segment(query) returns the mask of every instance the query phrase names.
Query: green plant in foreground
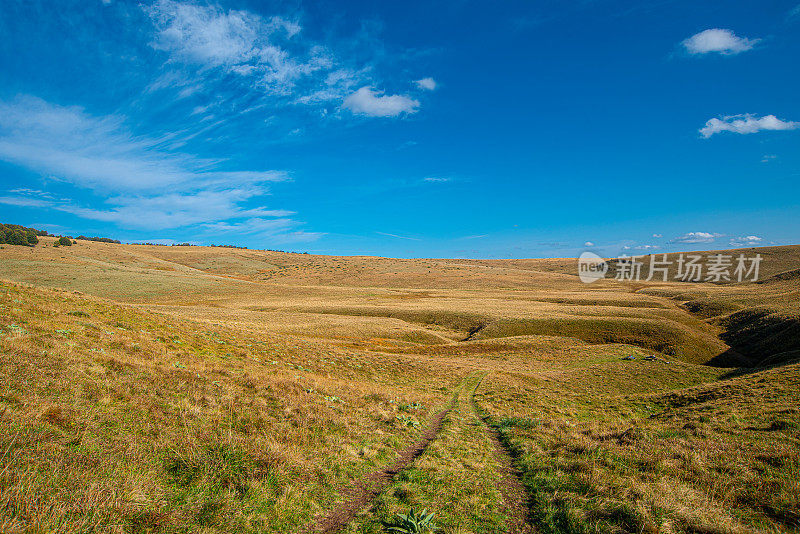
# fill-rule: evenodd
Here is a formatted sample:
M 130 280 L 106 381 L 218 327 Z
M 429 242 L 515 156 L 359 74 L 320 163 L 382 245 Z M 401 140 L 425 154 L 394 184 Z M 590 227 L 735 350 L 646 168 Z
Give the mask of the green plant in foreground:
M 409 427 L 418 428 L 422 425 L 415 418 L 403 415 L 398 415 L 397 418 L 403 426 Z
M 412 507 L 408 514 L 396 514 L 396 519 L 392 522 L 384 522 L 383 524 L 387 531 L 400 534 L 410 534 L 434 532 L 440 529 L 432 522 L 435 513 L 428 514 L 426 508 L 418 515 Z

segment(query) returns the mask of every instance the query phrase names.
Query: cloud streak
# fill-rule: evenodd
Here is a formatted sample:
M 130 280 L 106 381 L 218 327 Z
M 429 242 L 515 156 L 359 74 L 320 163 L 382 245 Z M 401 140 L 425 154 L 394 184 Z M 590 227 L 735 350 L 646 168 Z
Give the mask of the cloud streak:
M 398 239 L 417 241 L 421 241 L 421 239 L 417 238 L 399 235 L 395 234 L 376 231 L 377 234 L 381 235 Z
M 122 191 L 145 191 L 172 186 L 181 186 L 188 189 L 208 187 L 216 184 L 259 183 L 287 180 L 288 174 L 278 171 L 222 171 L 218 168 L 226 161 L 200 158 L 192 155 L 170 152 L 163 146 L 175 141 L 173 136 L 157 139 L 133 135 L 124 125 L 124 118 L 119 116 L 92 117 L 81 108 L 54 105 L 36 97 L 22 96 L 10 102 L 0 102 L 0 159 L 79 186 L 97 190 Z
M 774 115 L 768 115 L 760 117 L 750 114 L 743 114 L 741 115 L 727 116 L 720 118 L 713 118 L 707 121 L 704 127 L 699 130 L 702 137 L 708 138 L 715 134 L 727 131 L 742 134 L 750 134 L 765 130 L 781 131 L 782 130 L 793 130 L 800 127 L 800 122 L 787 121 L 779 119 Z
M 126 228 L 160 229 L 198 225 L 205 226 L 230 220 L 247 219 L 251 227 L 257 227 L 257 221 L 263 221 L 263 228 L 292 228 L 300 224 L 289 218 L 294 212 L 253 205 L 259 198 L 269 194 L 268 184 L 289 179 L 287 172 L 271 170 L 221 170 L 229 164 L 226 160 L 202 158 L 189 154 L 170 151 L 163 146 L 175 141 L 172 136 L 156 139 L 134 135 L 126 129 L 124 116 L 93 117 L 80 108 L 59 106 L 31 96 L 23 96 L 9 102 L 0 102 L 0 159 L 25 168 L 53 180 L 94 192 L 105 198 L 101 207 L 89 207 L 33 189 L 15 189 L 0 198 L 1 204 L 54 209 L 88 219 L 115 223 Z
M 682 243 L 686 244 L 703 243 L 711 243 L 717 238 L 722 236 L 723 234 L 707 232 L 689 232 L 672 240 L 671 243 Z

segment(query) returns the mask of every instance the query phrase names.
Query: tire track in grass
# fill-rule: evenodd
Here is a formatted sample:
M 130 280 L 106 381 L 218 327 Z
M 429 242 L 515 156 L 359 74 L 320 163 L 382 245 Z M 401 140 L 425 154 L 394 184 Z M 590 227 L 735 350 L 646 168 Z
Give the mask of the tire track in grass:
M 470 393 L 470 401 L 474 414 L 483 424 L 487 434 L 494 448 L 497 461 L 500 466 L 500 480 L 498 480 L 498 488 L 502 493 L 508 519 L 508 534 L 532 534 L 537 531 L 529 521 L 530 499 L 527 491 L 522 482 L 522 473 L 514 466 L 514 453 L 504 445 L 500 438 L 498 430 L 490 424 L 489 416 L 480 409 L 475 400 L 475 394 L 487 375 L 485 373 L 478 381 Z
M 418 440 L 409 447 L 400 452 L 400 456 L 391 465 L 371 473 L 354 482 L 352 486 L 345 493 L 343 500 L 332 509 L 324 516 L 313 521 L 303 529 L 298 532 L 305 534 L 332 534 L 338 532 L 348 525 L 360 510 L 365 507 L 390 484 L 396 475 L 411 464 L 426 450 L 428 446 L 440 433 L 444 419 L 453 408 L 459 395 L 465 386 L 466 380 L 461 382 L 454 393 L 448 406 L 436 414 Z

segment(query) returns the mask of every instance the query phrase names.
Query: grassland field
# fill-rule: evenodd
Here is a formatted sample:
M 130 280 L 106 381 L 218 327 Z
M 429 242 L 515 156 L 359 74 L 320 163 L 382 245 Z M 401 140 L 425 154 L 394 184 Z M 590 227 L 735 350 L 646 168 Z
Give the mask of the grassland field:
M 396 512 L 427 508 L 445 533 L 778 533 L 800 531 L 800 245 L 734 251 L 763 257 L 759 282 L 729 283 L 601 280 L 588 285 L 579 281 L 574 259 L 513 260 L 409 259 L 322 256 L 226 248 L 131 245 L 81 241 L 70 247 L 53 247 L 53 238 L 43 237 L 35 247 L 2 245 L 0 259 L 0 532 L 205 533 L 317 532 L 325 517 L 356 493 L 361 480 L 397 460 L 422 435 L 432 418 L 449 408 L 437 437 L 346 523 L 343 533 L 379 533 Z M 524 493 L 515 504 L 504 462 L 510 463 Z

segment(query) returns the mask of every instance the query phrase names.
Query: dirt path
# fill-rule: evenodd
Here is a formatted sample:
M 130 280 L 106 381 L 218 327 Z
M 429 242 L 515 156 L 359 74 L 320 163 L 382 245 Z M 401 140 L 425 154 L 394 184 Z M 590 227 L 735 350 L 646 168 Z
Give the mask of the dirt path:
M 528 499 L 526 490 L 520 480 L 520 473 L 514 468 L 511 452 L 504 447 L 499 438 L 496 430 L 490 425 L 479 409 L 474 397 L 484 378 L 473 375 L 460 384 L 448 406 L 436 414 L 418 440 L 409 447 L 401 452 L 399 457 L 391 465 L 371 473 L 356 481 L 344 493 L 339 503 L 324 515 L 316 518 L 303 529 L 299 531 L 303 534 L 333 534 L 345 528 L 356 516 L 363 509 L 385 489 L 399 472 L 408 467 L 426 450 L 428 446 L 441 432 L 444 419 L 455 407 L 461 394 L 468 394 L 471 410 L 476 420 L 475 424 L 484 426 L 486 434 L 492 445 L 499 470 L 496 485 L 502 496 L 506 515 L 508 519 L 508 534 L 535 534 L 535 530 L 528 521 Z M 474 386 L 470 388 L 474 380 Z
M 373 500 L 392 480 L 401 470 L 407 467 L 419 456 L 423 453 L 428 446 L 437 436 L 441 430 L 444 418 L 454 406 L 457 398 L 464 387 L 465 382 L 461 383 L 456 391 L 447 408 L 440 411 L 435 415 L 428 426 L 417 441 L 409 447 L 401 452 L 399 458 L 392 464 L 382 469 L 373 472 L 361 479 L 354 482 L 353 486 L 346 491 L 342 501 L 332 509 L 324 516 L 318 518 L 299 532 L 306 534 L 331 534 L 339 531 L 352 521 L 356 514 Z
M 470 403 L 475 416 L 482 422 L 493 445 L 498 463 L 500 467 L 500 478 L 497 483 L 502 494 L 508 518 L 508 534 L 532 534 L 537 532 L 528 520 L 529 506 L 527 491 L 521 481 L 521 474 L 514 466 L 512 452 L 504 446 L 499 438 L 497 430 L 488 423 L 488 416 L 483 414 L 477 405 L 474 396 L 486 375 L 484 375 L 477 382 L 475 386 L 470 392 Z

